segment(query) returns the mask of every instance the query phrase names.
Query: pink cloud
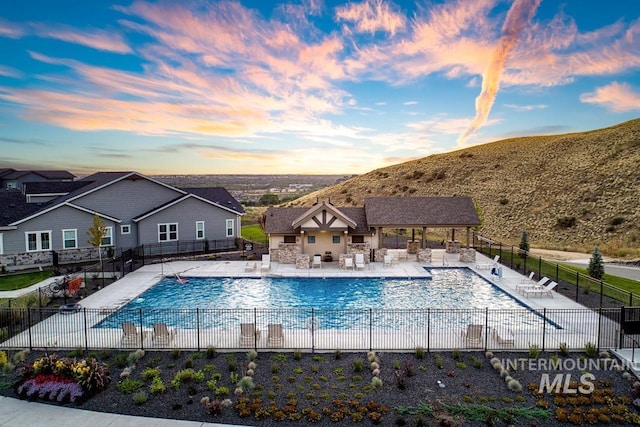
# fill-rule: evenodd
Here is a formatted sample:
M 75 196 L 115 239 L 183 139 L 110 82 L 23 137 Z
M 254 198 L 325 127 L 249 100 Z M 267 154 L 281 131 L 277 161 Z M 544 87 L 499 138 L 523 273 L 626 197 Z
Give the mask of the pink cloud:
M 614 112 L 623 112 L 636 110 L 640 110 L 640 93 L 634 91 L 629 84 L 614 82 L 608 85 L 596 88 L 594 92 L 585 93 L 580 96 L 580 101 L 584 103 L 591 103 L 600 105 Z
M 51 38 L 89 47 L 98 50 L 125 54 L 133 51 L 124 40 L 121 35 L 116 32 L 97 29 L 83 30 L 79 30 L 66 26 L 51 26 L 44 24 L 34 23 L 29 26 L 36 35 L 45 38 Z
M 394 35 L 399 31 L 403 30 L 405 26 L 405 17 L 399 13 L 391 10 L 390 4 L 381 0 L 366 0 L 361 3 L 350 3 L 345 6 L 336 8 L 336 20 L 343 21 L 354 24 L 358 33 L 374 33 L 381 31 Z

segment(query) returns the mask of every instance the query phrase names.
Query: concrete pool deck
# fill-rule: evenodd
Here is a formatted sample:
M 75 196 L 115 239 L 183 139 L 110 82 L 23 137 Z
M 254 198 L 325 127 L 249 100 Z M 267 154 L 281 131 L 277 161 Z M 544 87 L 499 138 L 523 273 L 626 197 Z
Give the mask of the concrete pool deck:
M 163 346 L 155 346 L 150 333 L 140 335 L 141 341 L 123 344 L 121 330 L 93 328 L 100 321 L 154 285 L 165 276 L 206 277 L 260 277 L 264 275 L 275 277 L 385 277 L 412 278 L 429 277 L 428 268 L 449 267 L 467 267 L 532 309 L 546 313 L 547 320 L 559 325 L 561 330 L 548 326 L 541 331 L 539 327 L 533 329 L 524 325 L 513 327 L 501 337 L 500 317 L 488 319 L 487 324 L 494 327 L 484 340 L 487 348 L 528 349 L 530 345 L 557 349 L 562 342 L 573 348 L 584 348 L 586 342 L 594 342 L 594 333 L 616 327 L 612 323 L 555 291 L 552 297 L 523 297 L 515 289 L 526 278 L 503 265 L 501 278 L 491 274 L 491 269 L 477 269 L 479 265 L 491 265 L 492 260 L 479 253 L 475 263 L 461 262 L 457 254 L 450 254 L 442 250 L 432 250 L 432 263 L 420 263 L 410 258 L 387 267 L 380 263 L 370 263 L 360 270 L 339 270 L 337 262 L 323 263 L 321 268 L 297 269 L 295 265 L 272 262 L 269 272 L 260 270 L 260 261 L 176 261 L 145 266 L 80 301 L 86 312 L 69 315 L 56 314 L 32 326 L 28 336 L 24 332 L 1 344 L 6 347 L 121 348 L 167 348 Z M 406 328 L 401 331 L 382 330 L 372 334 L 359 330 L 317 330 L 312 333 L 306 330 L 286 330 L 285 349 L 308 349 L 321 350 L 349 349 L 410 350 L 420 346 L 432 349 L 466 348 L 465 343 L 458 331 Z M 195 330 L 181 329 L 169 344 L 169 348 L 205 348 L 212 346 L 221 349 L 237 349 L 243 347 L 238 343 L 238 330 L 208 329 Z M 266 329 L 254 344 L 258 349 L 277 350 L 268 345 Z M 601 347 L 611 347 L 616 343 L 609 340 L 600 343 Z M 523 316 L 541 316 L 523 309 Z M 257 324 L 259 329 L 264 329 L 266 325 Z M 462 310 L 469 307 L 457 307 Z

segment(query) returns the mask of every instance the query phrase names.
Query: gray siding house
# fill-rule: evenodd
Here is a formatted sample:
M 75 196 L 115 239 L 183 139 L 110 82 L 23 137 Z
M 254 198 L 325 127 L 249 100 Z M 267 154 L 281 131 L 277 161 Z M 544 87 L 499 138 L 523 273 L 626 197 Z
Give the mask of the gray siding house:
M 107 229 L 102 245 L 104 252 L 108 248 L 123 250 L 143 245 L 156 245 L 167 254 L 181 242 L 225 240 L 235 243 L 235 239 L 240 237 L 240 221 L 244 211 L 241 205 L 223 188 L 180 189 L 135 172 L 100 172 L 76 181 L 66 182 L 31 182 L 24 185 L 24 189 L 0 189 L 0 264 L 8 268 L 26 266 L 51 264 L 54 251 L 62 263 L 87 259 L 95 249 L 88 244 L 87 231 L 92 226 L 94 214 L 100 217 Z

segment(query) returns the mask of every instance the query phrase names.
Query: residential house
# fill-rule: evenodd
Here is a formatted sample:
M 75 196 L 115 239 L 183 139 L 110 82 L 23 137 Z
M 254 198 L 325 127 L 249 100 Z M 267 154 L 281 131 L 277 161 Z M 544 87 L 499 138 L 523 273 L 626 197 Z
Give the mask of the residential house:
M 0 171 L 0 188 L 7 189 L 22 189 L 24 184 L 31 182 L 67 182 L 72 181 L 76 176 L 67 171 L 59 170 L 32 170 L 22 171 L 9 168 L 2 168 Z
M 164 253 L 175 251 L 180 242 L 203 241 L 227 241 L 232 248 L 240 235 L 241 217 L 244 213 L 242 206 L 223 188 L 211 188 L 183 189 L 171 186 L 136 172 L 99 172 L 76 181 L 62 182 L 27 182 L 23 191 L 16 189 L 0 190 L 0 265 L 14 267 L 52 264 L 54 251 L 61 263 L 79 261 L 90 256 L 92 249 L 88 243 L 87 231 L 92 226 L 94 214 L 100 217 L 107 228 L 101 247 L 122 250 L 144 245 L 155 245 Z

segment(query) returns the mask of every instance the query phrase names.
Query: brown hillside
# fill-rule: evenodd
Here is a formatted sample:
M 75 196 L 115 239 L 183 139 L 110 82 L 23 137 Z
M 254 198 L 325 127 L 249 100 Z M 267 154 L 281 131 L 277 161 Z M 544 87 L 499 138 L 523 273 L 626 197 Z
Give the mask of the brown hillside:
M 590 251 L 594 245 L 600 245 L 604 252 L 618 256 L 633 255 L 640 244 L 640 118 L 608 128 L 580 133 L 507 139 L 462 150 L 436 155 L 376 170 L 306 196 L 293 202 L 292 205 L 311 205 L 317 199 L 329 198 L 337 206 L 362 205 L 366 196 L 442 196 L 463 195 L 472 196 L 480 207 L 484 217 L 483 234 L 518 245 L 523 228 L 528 230 L 531 246 Z

